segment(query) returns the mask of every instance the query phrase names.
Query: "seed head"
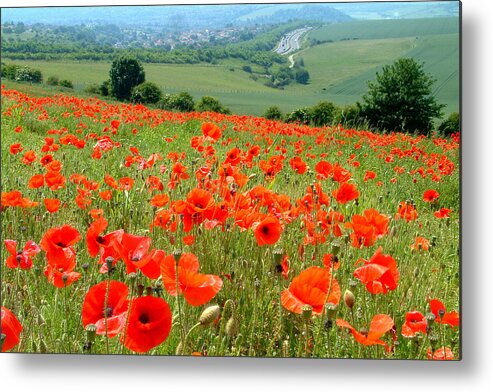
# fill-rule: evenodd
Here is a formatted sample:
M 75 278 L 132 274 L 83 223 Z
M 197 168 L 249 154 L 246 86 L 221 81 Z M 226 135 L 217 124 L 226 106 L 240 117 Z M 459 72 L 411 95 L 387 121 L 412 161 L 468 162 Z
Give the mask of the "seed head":
M 199 319 L 199 321 L 202 325 L 207 326 L 211 324 L 220 317 L 220 309 L 219 305 L 213 305 L 208 307 L 202 312 L 202 313 Z
M 355 298 L 354 294 L 349 290 L 346 290 L 344 294 L 344 301 L 347 307 L 351 309 L 351 311 L 355 303 Z

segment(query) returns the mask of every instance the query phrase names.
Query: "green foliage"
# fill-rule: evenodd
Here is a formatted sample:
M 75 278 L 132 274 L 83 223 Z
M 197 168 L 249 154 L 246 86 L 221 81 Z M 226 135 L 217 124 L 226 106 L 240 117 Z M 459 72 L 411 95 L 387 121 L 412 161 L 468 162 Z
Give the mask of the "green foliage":
M 441 123 L 438 128 L 439 133 L 445 136 L 449 136 L 452 134 L 460 131 L 460 115 L 458 112 L 454 112 L 450 114 L 448 118 Z
M 286 116 L 286 122 L 299 122 L 300 124 L 304 124 L 306 125 L 310 123 L 311 119 L 311 108 L 307 107 L 297 109 L 290 113 Z
M 112 90 L 111 81 L 109 80 L 107 80 L 103 82 L 102 83 L 99 87 L 99 93 L 104 96 L 108 96 L 112 95 Z
M 272 120 L 281 120 L 283 117 L 283 115 L 279 107 L 277 106 L 270 106 L 265 112 L 263 116 L 264 117 L 267 119 Z
M 318 104 L 311 108 L 310 113 L 310 119 L 312 123 L 316 126 L 321 126 L 332 125 L 337 109 L 335 105 L 331 102 L 323 101 L 318 103 Z
M 145 72 L 140 62 L 134 58 L 129 57 L 121 57 L 113 61 L 109 74 L 112 92 L 115 97 L 119 100 L 128 100 L 131 96 L 132 89 L 145 81 Z
M 19 68 L 19 66 L 14 64 L 6 64 L 2 63 L 1 72 L 1 76 L 7 79 L 14 80 L 15 80 L 15 76 L 18 68 Z
M 182 92 L 178 94 L 166 94 L 163 98 L 158 104 L 158 107 L 165 110 L 172 111 L 174 110 L 182 112 L 190 112 L 194 110 L 195 105 L 193 97 L 187 92 Z
M 42 74 L 40 70 L 24 66 L 22 67 L 17 67 L 15 71 L 15 75 L 14 80 L 19 81 L 34 83 L 41 83 L 43 79 L 43 78 Z
M 244 65 L 242 68 L 242 70 L 248 73 L 252 73 L 252 70 L 251 66 L 247 65 Z
M 307 70 L 303 68 L 300 68 L 296 70 L 295 77 L 296 82 L 300 83 L 301 84 L 307 84 L 309 80 L 310 77 L 308 72 Z
M 60 80 L 59 85 L 63 87 L 70 88 L 68 89 L 72 89 L 74 88 L 73 83 L 72 81 L 67 79 L 62 79 L 64 80 Z
M 376 73 L 376 82 L 368 82 L 368 93 L 363 96 L 362 113 L 372 127 L 382 130 L 416 132 L 426 134 L 431 130 L 433 123 L 433 118 L 440 117 L 443 105 L 438 104 L 432 94 L 432 87 L 435 81 L 432 77 L 424 72 L 423 65 L 410 58 L 401 58 L 391 65 L 383 67 L 382 73 Z
M 231 112 L 228 108 L 224 107 L 221 102 L 217 99 L 213 97 L 209 96 L 203 96 L 199 101 L 196 106 L 196 110 L 200 112 L 213 112 L 225 114 L 230 114 Z
M 46 82 L 48 85 L 55 86 L 59 85 L 60 82 L 58 77 L 56 76 L 49 76 Z
M 151 104 L 157 103 L 158 101 L 162 99 L 162 92 L 160 88 L 156 84 L 152 82 L 144 82 L 134 87 L 131 92 L 131 96 L 130 100 L 135 103 L 139 103 L 146 104 L 150 103 Z
M 357 104 L 347 105 L 341 108 L 338 108 L 334 123 L 338 123 L 342 124 L 346 128 L 350 128 L 367 129 L 367 127 L 361 113 L 361 106 Z

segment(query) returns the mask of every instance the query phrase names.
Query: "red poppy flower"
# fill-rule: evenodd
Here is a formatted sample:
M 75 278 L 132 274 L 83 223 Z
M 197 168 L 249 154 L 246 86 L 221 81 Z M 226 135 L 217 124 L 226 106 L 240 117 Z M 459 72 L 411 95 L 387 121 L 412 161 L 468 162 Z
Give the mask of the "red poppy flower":
M 426 190 L 423 195 L 423 200 L 426 202 L 435 202 L 439 197 L 439 193 L 435 190 L 433 190 L 429 189 L 431 190 Z
M 61 203 L 59 199 L 44 199 L 44 204 L 46 208 L 49 213 L 54 213 L 58 211 L 61 204 Z
M 389 347 L 385 342 L 380 339 L 384 334 L 392 329 L 394 325 L 394 323 L 391 317 L 385 314 L 377 314 L 372 319 L 368 333 L 366 334 L 359 332 L 352 326 L 349 323 L 342 319 L 337 319 L 336 322 L 337 325 L 342 328 L 348 328 L 357 342 L 365 346 L 377 345 L 381 345 L 385 347 L 387 351 L 391 351 Z
M 22 325 L 13 313 L 6 307 L 2 306 L 1 309 L 1 326 L 0 331 L 2 335 L 5 335 L 5 339 L 2 346 L 2 353 L 10 350 L 14 347 L 21 341 L 19 336 L 23 329 Z
M 108 174 L 106 174 L 104 180 L 107 185 L 114 189 L 118 189 L 119 187 L 119 186 L 115 179 Z
M 41 250 L 39 246 L 31 240 L 27 241 L 22 251 L 17 252 L 16 248 L 17 242 L 14 240 L 5 240 L 4 242 L 8 252 L 11 254 L 6 260 L 6 265 L 10 268 L 15 268 L 19 267 L 26 270 L 32 268 L 33 263 L 31 258 L 40 252 Z
M 100 195 L 101 199 L 106 200 L 106 201 L 111 199 L 112 197 L 112 192 L 111 190 L 107 190 L 105 191 L 99 192 L 99 197 Z
M 166 194 L 157 194 L 150 200 L 150 204 L 155 207 L 162 207 L 166 205 L 169 201 L 170 200 L 168 195 Z
M 187 194 L 185 209 L 183 213 L 184 232 L 189 232 L 192 228 L 194 224 L 198 225 L 202 223 L 205 219 L 210 218 L 214 210 L 214 200 L 212 194 L 205 190 L 196 188 Z
M 63 248 L 54 253 L 47 253 L 48 263 L 44 270 L 44 274 L 47 278 L 49 282 L 58 288 L 62 288 L 67 287 L 80 278 L 81 274 L 74 271 L 76 264 L 76 254 L 72 247 L 66 247 L 68 248 Z
M 108 282 L 104 281 L 91 287 L 88 291 L 84 299 L 82 307 L 82 321 L 84 328 L 89 324 L 94 324 L 96 327 L 96 334 L 101 335 L 108 333 L 108 337 L 114 337 L 124 329 L 125 325 L 128 307 L 128 301 L 127 297 L 129 292 L 127 285 L 117 281 L 110 281 L 108 290 Z
M 283 231 L 283 228 L 278 219 L 272 216 L 268 216 L 260 222 L 255 228 L 254 233 L 258 246 L 268 245 L 272 245 L 276 243 L 279 239 Z
M 144 258 L 148 251 L 151 243 L 151 238 L 143 236 L 138 236 L 131 234 L 127 233 L 123 233 L 121 241 L 119 244 L 115 242 L 114 244 L 118 249 L 119 254 L 125 263 L 127 267 L 127 273 L 136 272 L 137 269 L 136 264 Z
M 438 211 L 434 212 L 434 216 L 439 219 L 449 218 L 449 215 L 452 210 L 447 208 L 442 208 Z
M 221 137 L 222 133 L 220 129 L 216 124 L 210 123 L 203 123 L 202 126 L 202 132 L 205 137 L 209 137 L 210 138 L 214 141 L 216 141 Z
M 418 311 L 406 312 L 406 320 L 402 327 L 401 335 L 407 338 L 411 338 L 415 336 L 419 332 L 426 334 L 427 324 L 426 317 L 420 312 Z
M 437 299 L 431 299 L 429 302 L 430 307 L 430 311 L 435 315 L 435 322 L 443 324 L 447 324 L 453 327 L 458 327 L 460 323 L 459 314 L 455 311 L 447 312 L 443 302 Z
M 426 238 L 418 236 L 415 240 L 415 243 L 410 246 L 411 250 L 416 251 L 425 251 L 429 250 L 430 242 Z
M 37 157 L 34 151 L 32 150 L 28 150 L 24 155 L 22 159 L 22 162 L 27 165 L 31 165 L 36 159 Z
M 15 143 L 11 145 L 9 150 L 10 154 L 11 154 L 15 155 L 23 151 L 23 147 L 22 147 L 21 143 Z
M 367 182 L 368 180 L 375 179 L 376 177 L 376 173 L 372 171 L 366 171 L 364 178 L 364 182 Z
M 341 295 L 340 286 L 335 278 L 331 279 L 331 275 L 329 271 L 323 268 L 317 267 L 309 267 L 293 279 L 288 289 L 281 292 L 281 302 L 284 308 L 294 313 L 301 314 L 303 305 L 311 305 L 313 314 L 321 316 L 325 303 L 331 302 L 336 305 L 339 303 Z M 330 294 L 328 295 L 329 288 L 330 286 Z
M 338 203 L 342 204 L 346 204 L 348 202 L 359 198 L 359 192 L 354 184 L 350 184 L 346 182 L 341 184 L 339 188 L 333 191 L 332 194 L 336 199 Z
M 133 351 L 142 353 L 148 351 L 164 342 L 168 336 L 171 329 L 172 321 L 172 314 L 168 304 L 164 299 L 150 296 L 143 296 L 135 299 L 131 302 L 127 325 L 125 332 L 121 339 L 125 347 Z
M 398 212 L 396 216 L 397 219 L 401 218 L 406 219 L 407 222 L 417 219 L 418 215 L 418 213 L 414 206 L 414 205 L 411 204 L 406 202 L 400 202 L 398 208 Z
M 375 294 L 381 293 L 386 294 L 390 290 L 396 290 L 400 275 L 398 270 L 396 261 L 389 255 L 382 254 L 382 249 L 380 246 L 370 259 L 371 260 L 359 260 L 356 264 L 363 263 L 365 264 L 361 267 L 357 268 L 354 272 L 354 276 L 362 282 L 370 293 Z
M 127 191 L 131 190 L 134 184 L 134 180 L 132 178 L 128 177 L 121 177 L 119 181 L 121 190 L 127 190 Z
M 155 279 L 159 278 L 160 274 L 160 266 L 166 256 L 165 251 L 157 249 L 153 249 L 152 251 L 148 253 L 139 261 L 135 261 L 133 264 L 134 267 L 140 269 L 142 273 L 146 276 L 151 279 Z
M 374 209 L 369 209 L 364 211 L 363 215 L 355 214 L 352 218 L 352 222 L 346 224 L 346 227 L 354 229 L 352 235 L 351 233 L 352 245 L 355 247 L 367 246 L 368 247 L 373 245 L 376 240 L 388 233 L 388 225 L 390 218 Z
M 45 181 L 44 179 L 44 175 L 42 174 L 38 174 L 31 177 L 28 183 L 28 187 L 32 189 L 36 189 L 41 187 L 44 186 Z
M 315 165 L 315 170 L 317 174 L 317 179 L 321 179 L 321 180 L 329 178 L 333 173 L 333 167 L 329 162 L 325 161 L 322 160 Z
M 210 301 L 218 293 L 221 288 L 223 283 L 221 278 L 215 275 L 198 273 L 199 267 L 199 262 L 196 256 L 192 254 L 185 253 L 181 255 L 178 264 L 178 294 L 183 293 L 185 299 L 191 306 L 200 306 Z M 168 255 L 161 264 L 161 275 L 163 284 L 170 295 L 177 296 L 176 285 L 176 263 L 173 255 Z
M 306 171 L 308 167 L 306 163 L 298 156 L 294 156 L 290 161 L 290 165 L 295 172 L 299 174 L 304 174 Z
M 49 259 L 48 254 L 53 253 L 59 252 L 65 248 L 69 248 L 81 239 L 80 234 L 77 229 L 69 225 L 65 225 L 57 227 L 48 230 L 45 234 L 41 240 L 40 244 L 41 248 L 46 252 Z
M 455 359 L 453 353 L 450 348 L 446 347 L 441 347 L 432 353 L 431 349 L 429 347 L 427 351 L 427 356 L 429 360 L 453 360 Z
M 183 243 L 186 245 L 193 245 L 195 241 L 195 237 L 193 235 L 190 235 L 183 237 Z

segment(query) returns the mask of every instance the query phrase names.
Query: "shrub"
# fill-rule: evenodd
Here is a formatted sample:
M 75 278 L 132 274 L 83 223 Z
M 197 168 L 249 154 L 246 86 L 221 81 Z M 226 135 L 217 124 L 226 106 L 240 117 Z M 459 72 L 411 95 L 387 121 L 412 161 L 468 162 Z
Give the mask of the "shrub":
M 109 74 L 112 94 L 119 100 L 126 100 L 130 99 L 134 87 L 144 83 L 145 79 L 145 72 L 140 62 L 134 58 L 124 56 L 113 61 Z
M 101 93 L 100 86 L 94 83 L 88 85 L 84 88 L 84 92 L 90 94 L 99 94 Z
M 40 70 L 25 66 L 19 67 L 19 65 L 16 69 L 15 76 L 14 80 L 19 81 L 23 81 L 33 83 L 41 83 L 43 79 L 42 74 Z
M 145 82 L 138 85 L 133 88 L 131 94 L 131 101 L 135 103 L 152 104 L 156 103 L 162 99 L 162 92 L 156 84 L 152 82 Z
M 165 110 L 170 110 L 168 111 L 174 110 L 182 112 L 190 112 L 194 110 L 195 105 L 193 97 L 187 92 L 182 92 L 178 94 L 169 94 L 165 95 L 163 99 L 158 103 L 158 107 Z
M 49 76 L 46 82 L 48 85 L 55 86 L 59 85 L 59 78 L 56 76 Z
M 103 82 L 102 83 L 99 87 L 99 91 L 101 95 L 105 96 L 109 96 L 112 95 L 111 81 L 109 80 L 107 80 Z
M 323 101 L 318 103 L 318 104 L 311 108 L 310 112 L 310 119 L 315 126 L 324 126 L 332 124 L 337 110 L 336 106 L 331 102 Z
M 20 67 L 14 64 L 3 64 L 2 62 L 1 72 L 1 76 L 8 79 L 13 80 L 15 80 L 15 76 L 18 68 Z
M 281 120 L 283 117 L 283 115 L 279 107 L 277 106 L 270 106 L 265 112 L 263 116 L 264 117 L 267 119 L 272 120 Z
M 244 65 L 242 68 L 242 70 L 248 73 L 252 73 L 252 70 L 251 66 L 247 65 Z
M 307 84 L 309 80 L 309 76 L 310 78 L 308 71 L 302 68 L 298 68 L 295 74 L 295 79 L 297 83 L 303 84 Z
M 209 96 L 203 96 L 197 104 L 196 107 L 197 111 L 202 112 L 208 111 L 213 112 L 225 114 L 230 114 L 231 112 L 228 108 L 224 107 L 221 102 L 217 99 L 213 97 Z
M 310 123 L 311 119 L 311 109 L 307 107 L 297 109 L 290 113 L 286 116 L 286 122 L 299 122 L 300 124 L 304 124 L 306 125 Z
M 59 84 L 60 86 L 68 88 L 73 89 L 74 86 L 73 85 L 72 81 L 65 79 L 64 80 L 60 80 Z
M 441 123 L 438 128 L 439 133 L 445 136 L 449 136 L 452 134 L 460 131 L 460 116 L 458 112 L 454 112 L 450 114 L 448 118 Z

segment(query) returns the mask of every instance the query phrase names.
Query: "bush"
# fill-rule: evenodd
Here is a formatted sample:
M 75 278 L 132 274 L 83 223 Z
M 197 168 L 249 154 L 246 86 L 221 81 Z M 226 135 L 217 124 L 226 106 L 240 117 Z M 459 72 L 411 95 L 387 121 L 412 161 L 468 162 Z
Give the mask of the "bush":
M 74 86 L 73 85 L 72 81 L 64 79 L 65 80 L 60 80 L 59 84 L 60 86 L 68 88 L 73 89 Z
M 90 94 L 99 94 L 101 93 L 100 88 L 101 87 L 94 83 L 88 85 L 84 88 L 84 92 Z
M 242 70 L 248 73 L 252 73 L 252 70 L 251 66 L 247 65 L 244 65 L 242 68 Z
M 448 118 L 441 123 L 438 128 L 439 133 L 445 136 L 449 136 L 455 133 L 460 131 L 460 116 L 458 112 L 454 112 L 450 114 Z
M 272 120 L 281 120 L 283 117 L 283 115 L 279 107 L 277 106 L 270 106 L 265 112 L 263 116 L 264 117 L 267 119 Z
M 112 94 L 111 81 L 109 80 L 107 80 L 103 82 L 102 83 L 99 87 L 99 93 L 104 96 L 109 96 L 114 94 Z
M 310 119 L 312 123 L 316 126 L 324 126 L 333 124 L 335 115 L 337 110 L 336 106 L 331 102 L 323 101 L 318 103 L 318 104 L 311 108 L 310 113 Z
M 366 124 L 361 112 L 361 107 L 356 104 L 352 105 L 348 105 L 344 107 L 339 109 L 336 115 L 334 123 L 338 123 L 342 124 L 346 128 L 367 128 L 367 124 Z
M 55 86 L 59 85 L 59 78 L 56 76 L 49 76 L 46 82 L 48 85 Z
M 33 83 L 41 83 L 43 79 L 42 74 L 40 70 L 31 68 L 26 66 L 22 66 L 22 67 L 17 66 L 15 73 L 15 78 L 13 78 L 17 81 L 21 81 Z
M 286 116 L 286 122 L 298 122 L 302 124 L 308 125 L 310 123 L 311 119 L 311 109 L 307 107 L 297 109 Z
M 230 114 L 231 112 L 228 108 L 224 107 L 219 100 L 210 96 L 203 96 L 196 106 L 197 111 L 202 112 L 206 112 L 206 111 L 219 113 L 226 114 Z
M 364 102 L 362 106 L 363 113 L 372 127 L 380 130 L 418 132 L 424 134 L 428 133 L 433 125 L 433 118 L 441 117 L 441 112 L 444 105 L 438 104 L 432 94 L 432 87 L 436 80 L 424 72 L 422 64 L 418 64 L 413 58 L 401 58 L 389 66 L 384 66 L 382 72 L 376 74 L 376 82 L 368 82 L 368 92 L 363 98 Z
M 169 94 L 165 95 L 163 99 L 158 103 L 158 107 L 162 109 L 171 111 L 174 110 L 182 112 L 190 112 L 194 110 L 195 105 L 193 97 L 187 92 L 182 92 L 178 94 Z
M 16 73 L 19 66 L 18 66 L 14 64 L 2 64 L 1 71 L 1 75 L 4 79 L 5 78 L 12 80 L 15 80 Z
M 298 69 L 297 70 L 295 76 L 295 81 L 296 79 L 297 83 L 303 84 L 307 84 L 309 80 L 309 76 L 310 78 L 308 71 L 302 68 Z
M 113 61 L 109 74 L 112 94 L 119 100 L 126 100 L 130 99 L 134 87 L 144 83 L 145 79 L 145 72 L 140 62 L 134 58 L 124 56 Z
M 150 104 L 154 104 L 162 99 L 162 92 L 156 84 L 152 82 L 145 82 L 138 85 L 133 88 L 131 94 L 131 101 L 135 103 Z

